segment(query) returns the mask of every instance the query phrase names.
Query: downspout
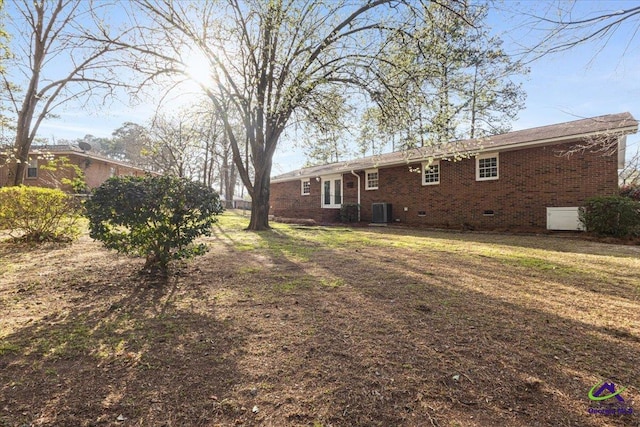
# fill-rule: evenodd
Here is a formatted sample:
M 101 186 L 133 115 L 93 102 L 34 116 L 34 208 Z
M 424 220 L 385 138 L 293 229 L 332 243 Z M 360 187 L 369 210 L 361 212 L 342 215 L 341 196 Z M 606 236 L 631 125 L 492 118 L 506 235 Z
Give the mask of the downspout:
M 358 213 L 358 222 L 362 221 L 361 220 L 361 216 L 360 212 L 361 208 L 361 195 L 360 180 L 360 176 L 357 174 L 356 174 L 352 169 L 351 174 L 357 177 L 358 185 L 358 195 L 357 199 Z
M 623 169 L 625 168 L 626 156 L 626 135 L 625 135 L 618 137 L 618 142 L 617 146 L 618 150 L 618 169 Z

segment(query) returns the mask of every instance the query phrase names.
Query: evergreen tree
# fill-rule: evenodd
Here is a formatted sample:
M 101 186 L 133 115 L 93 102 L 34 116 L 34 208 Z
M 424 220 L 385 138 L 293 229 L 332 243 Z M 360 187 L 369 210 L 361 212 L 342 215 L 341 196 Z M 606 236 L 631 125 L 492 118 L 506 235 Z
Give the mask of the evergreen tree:
M 391 55 L 403 58 L 406 63 L 405 71 L 411 78 L 399 79 L 397 68 L 390 74 L 381 76 L 381 85 L 391 84 L 395 81 L 402 81 L 405 96 L 399 99 L 394 109 L 380 109 L 377 114 L 378 135 L 382 138 L 388 138 L 391 133 L 395 149 L 407 149 L 426 145 L 438 146 L 462 139 L 480 137 L 510 131 L 510 123 L 524 106 L 525 93 L 520 85 L 513 80 L 527 73 L 528 69 L 511 58 L 502 48 L 502 41 L 497 37 L 491 37 L 486 23 L 487 9 L 484 5 L 471 8 L 471 13 L 464 15 L 451 8 L 443 8 L 430 5 L 426 10 L 430 17 L 418 31 L 418 36 L 413 40 L 414 46 L 408 45 L 403 35 L 395 34 L 386 46 Z

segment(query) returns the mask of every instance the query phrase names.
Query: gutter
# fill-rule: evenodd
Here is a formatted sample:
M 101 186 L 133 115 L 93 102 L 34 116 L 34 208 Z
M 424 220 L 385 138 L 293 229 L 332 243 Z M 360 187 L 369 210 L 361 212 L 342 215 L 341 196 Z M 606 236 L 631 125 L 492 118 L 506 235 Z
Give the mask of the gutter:
M 360 176 L 357 174 L 352 170 L 351 169 L 351 174 L 357 177 L 358 185 L 358 197 L 357 201 L 358 207 L 358 222 L 362 221 L 361 220 L 361 188 L 360 184 L 361 184 L 360 180 Z
M 474 156 L 480 154 L 487 153 L 512 151 L 520 149 L 542 146 L 553 145 L 574 140 L 596 136 L 608 132 L 600 130 L 578 134 L 562 136 L 495 146 L 480 144 L 477 150 L 471 150 L 461 151 L 461 154 L 468 153 L 473 153 Z M 358 170 L 362 170 L 368 167 L 381 167 L 398 166 L 407 164 L 420 162 L 424 160 L 425 156 L 418 156 L 399 159 L 377 162 L 375 164 L 358 166 Z M 312 173 L 302 174 L 295 176 L 271 180 L 272 183 L 285 182 L 300 179 L 307 179 L 318 175 L 317 170 Z M 638 125 L 634 124 L 613 130 L 617 134 L 624 136 L 638 131 Z M 322 175 L 349 173 L 348 160 L 345 166 L 329 171 L 322 171 Z M 444 152 L 431 156 L 435 159 L 444 159 L 455 154 L 451 152 Z M 364 159 L 356 159 L 352 162 L 362 161 Z
M 626 135 L 624 135 L 619 137 L 618 142 L 618 169 L 623 169 L 625 168 L 626 156 Z

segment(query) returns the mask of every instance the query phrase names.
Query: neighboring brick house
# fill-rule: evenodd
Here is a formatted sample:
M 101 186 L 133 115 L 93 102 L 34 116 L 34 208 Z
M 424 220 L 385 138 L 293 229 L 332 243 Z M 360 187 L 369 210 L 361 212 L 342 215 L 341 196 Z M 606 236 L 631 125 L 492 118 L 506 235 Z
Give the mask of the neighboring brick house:
M 114 160 L 89 151 L 84 150 L 72 145 L 49 145 L 45 146 L 33 147 L 30 151 L 30 162 L 25 172 L 24 185 L 47 187 L 53 188 L 58 187 L 69 192 L 69 187 L 61 184 L 62 178 L 72 178 L 74 174 L 68 169 L 61 169 L 55 172 L 43 169 L 42 166 L 47 164 L 50 159 L 65 157 L 73 164 L 77 165 L 84 173 L 87 186 L 91 189 L 101 185 L 104 181 L 113 176 L 129 175 L 134 176 L 141 176 L 145 174 L 145 170 L 123 162 Z M 0 167 L 0 187 L 5 186 L 12 180 L 8 167 Z
M 340 221 L 340 207 L 344 204 L 359 204 L 360 221 L 368 222 L 393 222 L 434 227 L 504 230 L 579 229 L 578 209 L 588 197 L 600 195 L 612 195 L 618 193 L 618 170 L 624 162 L 626 135 L 637 132 L 638 123 L 628 112 L 501 134 L 481 139 L 459 141 L 438 149 L 427 147 L 297 170 L 271 178 L 270 213 L 277 217 L 313 219 L 323 224 Z M 578 144 L 605 140 L 612 149 L 605 153 L 592 149 L 577 152 L 569 156 L 560 155 Z

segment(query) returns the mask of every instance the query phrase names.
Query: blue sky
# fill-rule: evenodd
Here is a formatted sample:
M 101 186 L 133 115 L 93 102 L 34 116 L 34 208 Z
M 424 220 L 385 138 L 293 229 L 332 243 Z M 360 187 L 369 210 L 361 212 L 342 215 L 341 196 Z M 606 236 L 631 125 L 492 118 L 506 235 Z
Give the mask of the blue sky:
M 606 43 L 587 43 L 559 54 L 546 56 L 530 64 L 531 72 L 523 82 L 527 95 L 526 106 L 512 126 L 514 130 L 529 128 L 600 115 L 628 111 L 640 119 L 640 35 L 634 36 L 638 21 L 633 25 L 622 26 Z M 143 123 L 149 119 L 156 106 L 143 104 L 131 107 L 120 101 L 115 101 L 99 111 L 68 108 L 57 111 L 59 118 L 46 121 L 41 127 L 39 137 L 75 139 L 90 133 L 95 136 L 108 136 L 125 121 Z M 518 12 L 527 11 L 538 14 L 550 11 L 548 3 L 537 1 L 516 2 L 508 0 L 501 5 L 507 10 L 493 13 L 490 18 L 495 33 L 501 35 L 508 51 L 516 51 L 519 44 L 529 45 L 540 36 L 522 23 L 528 19 Z M 282 144 L 275 155 L 273 173 L 277 174 L 302 167 L 305 161 L 303 150 L 292 144 Z M 592 14 L 605 10 L 614 10 L 638 6 L 638 1 L 595 1 L 581 0 L 574 8 L 575 16 Z M 628 138 L 628 152 L 635 151 L 640 143 L 640 135 L 633 135 Z M 565 2 L 559 4 L 564 7 L 571 3 Z

